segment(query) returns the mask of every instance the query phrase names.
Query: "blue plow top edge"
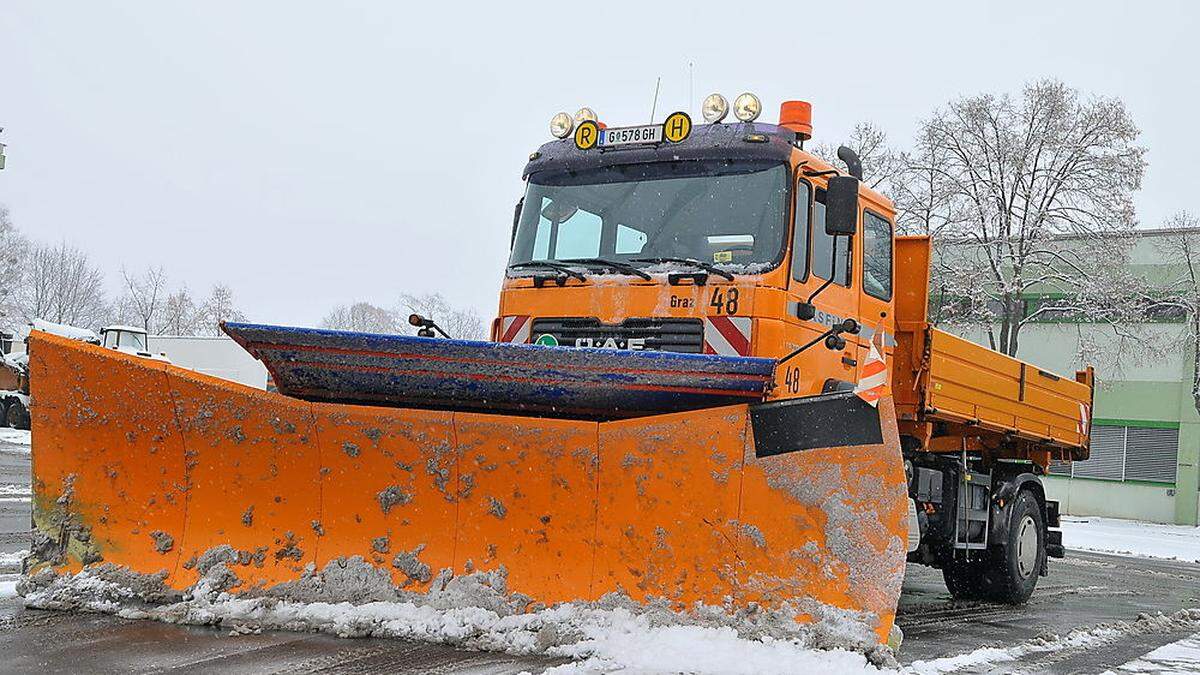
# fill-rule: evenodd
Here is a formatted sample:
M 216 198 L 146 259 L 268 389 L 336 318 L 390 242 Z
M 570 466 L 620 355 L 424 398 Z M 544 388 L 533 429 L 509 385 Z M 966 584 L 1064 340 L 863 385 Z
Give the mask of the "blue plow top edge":
M 429 409 L 473 411 L 586 419 L 615 419 L 764 401 L 776 365 L 773 359 L 749 357 L 560 347 L 433 338 L 229 322 L 221 325 L 226 333 L 268 368 L 281 394 L 307 400 Z

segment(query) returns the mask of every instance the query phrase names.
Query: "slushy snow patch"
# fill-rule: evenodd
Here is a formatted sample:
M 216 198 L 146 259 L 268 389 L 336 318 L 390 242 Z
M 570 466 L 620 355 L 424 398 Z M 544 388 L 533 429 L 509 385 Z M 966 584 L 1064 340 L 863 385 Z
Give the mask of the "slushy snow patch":
M 506 592 L 503 570 L 454 577 L 446 571 L 438 576 L 427 594 L 395 590 L 388 575 L 357 558 L 332 562 L 321 572 L 312 569 L 299 581 L 234 596 L 228 589 L 237 588 L 236 562 L 218 548 L 196 562 L 202 578 L 184 594 L 164 585 L 165 574 L 143 575 L 109 564 L 90 567 L 75 575 L 57 575 L 48 569 L 23 579 L 18 589 L 29 608 L 103 612 L 131 619 L 152 619 L 171 623 L 216 626 L 236 634 L 266 630 L 316 631 L 343 637 L 401 638 L 516 654 L 569 658 L 575 661 L 550 672 L 573 673 L 604 671 L 718 673 L 805 672 L 878 673 L 877 665 L 895 666 L 894 657 L 837 610 L 828 610 L 830 621 L 819 626 L 798 624 L 793 617 L 751 608 L 733 616 L 716 608 L 681 614 L 656 605 L 640 606 L 618 596 L 591 603 L 567 603 L 525 611 L 529 600 Z M 359 603 L 323 601 L 323 596 L 343 594 L 352 588 L 360 590 Z M 380 573 L 388 588 L 378 586 Z
M 1145 557 L 1181 560 L 1191 562 L 1200 562 L 1200 527 L 1157 524 L 1108 518 L 1090 517 L 1082 518 L 1062 517 L 1063 544 L 1069 549 Z
M 0 574 L 0 600 L 11 598 L 17 595 L 16 587 L 18 586 L 19 575 L 10 575 Z
M 1170 615 L 1158 614 L 1143 614 L 1133 621 L 1123 621 L 1078 629 L 1062 636 L 1049 634 L 1006 648 L 985 647 L 963 654 L 931 660 L 914 661 L 902 670 L 906 673 L 917 675 L 934 675 L 970 669 L 981 672 L 985 666 L 1015 662 L 1027 656 L 1050 652 L 1090 649 L 1126 638 L 1131 635 L 1155 633 L 1171 633 L 1200 627 L 1200 609 L 1185 609 Z
M 31 487 L 27 485 L 0 484 L 0 497 L 20 497 L 31 498 Z
M 25 557 L 29 554 L 29 550 L 22 550 L 17 552 L 5 553 L 0 552 L 0 570 L 14 568 L 19 570 Z
M 1106 671 L 1105 675 L 1120 673 L 1152 673 L 1156 674 L 1175 673 L 1200 673 L 1200 632 L 1187 638 L 1158 648 L 1113 670 Z

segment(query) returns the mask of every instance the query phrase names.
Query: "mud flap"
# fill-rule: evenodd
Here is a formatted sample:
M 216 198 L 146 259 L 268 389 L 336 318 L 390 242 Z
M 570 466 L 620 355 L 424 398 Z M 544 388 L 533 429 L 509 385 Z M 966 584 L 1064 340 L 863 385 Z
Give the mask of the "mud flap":
M 882 400 L 873 425 L 882 442 L 816 447 L 812 436 L 789 440 L 785 427 L 796 406 L 765 407 L 754 413 L 746 404 L 607 422 L 307 402 L 249 388 L 173 366 L 37 333 L 30 341 L 36 411 L 33 436 L 35 567 L 70 572 L 104 561 L 149 574 L 163 573 L 168 586 L 182 591 L 197 580 L 197 565 L 216 551 L 232 557 L 238 592 L 268 590 L 354 556 L 388 572 L 395 587 L 423 592 L 444 569 L 456 575 L 504 569 L 509 593 L 528 595 L 530 602 L 596 600 L 614 591 L 641 602 L 660 601 L 682 611 L 700 604 L 732 609 L 756 604 L 801 620 L 853 620 L 876 642 L 887 641 L 905 568 L 905 480 L 890 399 Z M 783 417 L 760 433 L 763 411 Z M 785 451 L 762 453 L 764 443 Z

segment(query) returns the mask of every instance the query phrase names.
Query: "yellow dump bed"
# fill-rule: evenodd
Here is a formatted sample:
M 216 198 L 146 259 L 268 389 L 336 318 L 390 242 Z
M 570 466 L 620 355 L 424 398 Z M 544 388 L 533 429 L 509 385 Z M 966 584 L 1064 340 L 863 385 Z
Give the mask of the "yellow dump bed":
M 1043 463 L 1050 459 L 1079 460 L 1088 458 L 1093 379 L 1090 368 L 1067 378 L 930 326 L 927 319 L 930 246 L 928 237 L 901 237 L 897 239 L 897 277 L 906 280 L 897 296 L 897 345 L 893 370 L 895 396 L 903 432 L 921 438 L 923 446 L 934 451 L 961 448 L 963 439 L 976 439 L 999 455 L 1031 458 Z
M 1014 434 L 1021 438 L 1066 448 L 1086 447 L 1092 392 L 1088 383 L 1065 378 L 938 329 L 928 328 L 928 368 L 923 371 L 918 389 L 924 391 L 925 414 L 932 419 L 974 425 L 989 431 Z

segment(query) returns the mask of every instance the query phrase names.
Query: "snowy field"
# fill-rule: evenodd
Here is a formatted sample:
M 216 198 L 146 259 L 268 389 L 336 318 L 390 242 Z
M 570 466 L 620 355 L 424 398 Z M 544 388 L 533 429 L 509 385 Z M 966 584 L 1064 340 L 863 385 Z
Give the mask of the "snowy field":
M 1098 517 L 1071 517 L 1063 516 L 1062 521 L 1063 540 L 1065 546 L 1070 549 L 1194 562 L 1200 562 L 1200 527 L 1165 525 Z

